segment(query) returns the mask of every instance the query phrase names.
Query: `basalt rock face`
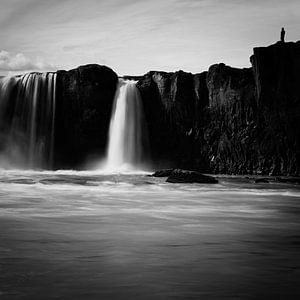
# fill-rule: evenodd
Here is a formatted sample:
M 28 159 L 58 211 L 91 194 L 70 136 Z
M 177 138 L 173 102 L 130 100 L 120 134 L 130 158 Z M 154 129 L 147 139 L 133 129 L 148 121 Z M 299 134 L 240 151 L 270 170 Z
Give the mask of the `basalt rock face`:
M 205 105 L 197 95 L 207 94 L 207 88 L 204 79 L 206 74 L 201 74 L 195 75 L 181 71 L 173 73 L 151 71 L 142 77 L 137 84 L 142 96 L 148 127 L 151 151 L 153 160 L 158 161 L 162 160 L 170 162 L 176 161 L 179 166 L 184 165 L 189 165 L 193 160 L 191 153 L 194 141 L 193 134 L 193 129 L 200 118 L 201 114 L 201 110 Z
M 258 133 L 256 121 L 257 115 L 257 110 L 255 98 L 255 86 L 252 71 L 251 69 L 238 69 L 229 67 L 223 64 L 220 64 L 211 66 L 208 72 L 206 81 L 209 95 L 209 104 L 205 111 L 207 121 L 203 125 L 199 130 L 198 148 L 203 154 L 209 161 L 210 170 L 216 173 L 250 173 L 257 167 L 256 138 Z
M 260 129 L 257 139 L 260 159 L 260 171 L 264 173 L 268 171 L 274 175 L 300 175 L 300 41 L 285 43 L 279 42 L 268 47 L 254 48 L 254 53 L 251 59 L 256 87 L 256 97 L 259 114 L 258 119 L 258 125 Z
M 118 80 L 116 73 L 106 66 L 94 65 L 87 65 L 68 71 L 57 71 L 57 93 L 56 122 L 55 159 L 57 167 L 77 167 L 89 156 L 103 156 L 107 145 L 107 136 L 110 119 L 113 100 Z
M 252 68 L 244 69 L 237 69 L 221 64 L 211 66 L 208 72 L 193 75 L 182 71 L 171 73 L 151 71 L 139 79 L 137 86 L 140 90 L 144 104 L 146 116 L 148 123 L 152 151 L 154 160 L 159 159 L 169 160 L 171 166 L 220 173 L 235 174 L 300 175 L 299 167 L 300 163 L 299 145 L 300 129 L 300 42 L 295 43 L 278 43 L 265 48 L 254 48 L 254 54 L 251 58 Z
M 211 66 L 208 72 L 199 73 L 195 75 L 181 71 L 175 73 L 155 72 L 148 73 L 137 83 L 142 95 L 148 121 L 152 148 L 156 158 L 158 154 L 164 154 L 163 159 L 169 160 L 171 166 L 177 166 L 192 169 L 199 169 L 203 171 L 210 171 L 228 173 L 239 173 L 243 167 L 246 171 L 249 158 L 253 154 L 251 141 L 247 127 L 255 127 L 254 122 L 256 110 L 255 91 L 255 85 L 251 69 L 234 69 L 222 64 Z

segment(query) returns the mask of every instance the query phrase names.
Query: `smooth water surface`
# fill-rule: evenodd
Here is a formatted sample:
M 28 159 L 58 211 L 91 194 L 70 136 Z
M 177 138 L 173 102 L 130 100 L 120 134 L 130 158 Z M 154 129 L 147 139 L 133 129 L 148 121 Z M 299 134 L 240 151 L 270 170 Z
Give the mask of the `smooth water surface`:
M 226 177 L 219 178 L 220 183 L 216 185 L 188 184 L 165 184 L 165 178 L 154 178 L 143 174 L 112 175 L 90 172 L 59 171 L 55 172 L 0 171 L 0 299 L 298 299 L 300 294 L 300 186 L 274 183 L 266 184 L 255 184 L 251 180 Z

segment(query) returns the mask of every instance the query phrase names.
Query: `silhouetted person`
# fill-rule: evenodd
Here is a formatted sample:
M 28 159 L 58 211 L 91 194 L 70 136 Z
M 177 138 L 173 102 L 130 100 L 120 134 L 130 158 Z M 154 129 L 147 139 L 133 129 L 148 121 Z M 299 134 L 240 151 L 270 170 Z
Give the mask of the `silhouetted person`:
M 285 43 L 283 42 L 285 42 L 285 31 L 283 27 L 282 26 L 281 33 L 281 42 Z

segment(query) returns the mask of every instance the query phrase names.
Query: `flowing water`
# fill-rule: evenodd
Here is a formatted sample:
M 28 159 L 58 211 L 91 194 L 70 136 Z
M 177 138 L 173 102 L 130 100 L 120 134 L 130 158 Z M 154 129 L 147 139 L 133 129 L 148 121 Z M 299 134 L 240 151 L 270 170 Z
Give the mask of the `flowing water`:
M 0 78 L 0 166 L 8 168 L 12 167 L 33 168 L 51 168 L 53 160 L 54 132 L 56 96 L 56 73 L 31 73 L 20 76 Z
M 54 172 L 14 171 L 0 171 L 0 299 L 298 299 L 300 291 L 300 186 L 279 183 L 257 184 L 249 179 L 220 177 L 217 185 L 193 184 L 167 184 L 164 178 L 153 178 L 144 173 L 134 174 L 105 174 L 97 172 L 58 171 Z
M 0 299 L 173 299 L 298 299 L 300 294 L 300 189 L 297 185 L 273 183 L 257 184 L 250 179 L 221 177 L 218 185 L 165 183 L 165 178 L 154 178 L 143 172 L 131 172 L 145 162 L 147 146 L 147 133 L 140 96 L 134 82 L 120 79 L 115 98 L 109 133 L 109 141 L 105 169 L 96 171 L 60 171 L 0 170 Z M 0 78 L 0 167 L 50 168 L 53 158 L 55 114 L 56 75 L 52 73 L 34 73 L 21 76 Z
M 136 86 L 136 81 L 119 79 L 119 82 L 114 101 L 113 109 L 109 131 L 109 139 L 106 164 L 105 169 L 111 172 L 117 170 L 121 171 L 135 169 L 141 166 L 146 160 L 146 153 L 148 141 L 147 130 L 144 117 L 142 102 L 139 91 Z

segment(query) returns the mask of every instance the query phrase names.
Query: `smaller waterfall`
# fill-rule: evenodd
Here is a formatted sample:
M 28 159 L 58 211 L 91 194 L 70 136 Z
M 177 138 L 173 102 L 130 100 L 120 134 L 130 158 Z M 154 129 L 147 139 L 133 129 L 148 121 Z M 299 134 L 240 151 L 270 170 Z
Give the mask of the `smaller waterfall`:
M 145 163 L 148 144 L 148 137 L 146 125 L 144 117 L 143 107 L 141 97 L 135 81 L 119 79 L 119 83 L 114 101 L 109 131 L 109 140 L 107 154 L 107 160 L 106 169 L 110 171 L 124 171 L 138 169 Z
M 21 76 L 0 78 L 0 134 L 2 138 L 0 144 L 1 159 L 0 163 L 0 167 L 11 165 L 14 167 L 37 168 L 51 168 L 53 160 L 54 131 L 56 87 L 56 73 L 31 73 Z

